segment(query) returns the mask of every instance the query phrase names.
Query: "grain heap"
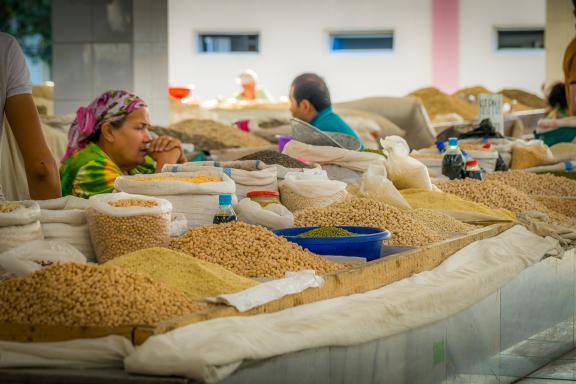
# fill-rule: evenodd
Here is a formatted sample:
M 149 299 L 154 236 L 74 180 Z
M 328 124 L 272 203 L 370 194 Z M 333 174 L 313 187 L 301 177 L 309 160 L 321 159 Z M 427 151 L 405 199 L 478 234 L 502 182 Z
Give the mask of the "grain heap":
M 356 236 L 356 234 L 342 228 L 332 227 L 322 227 L 320 228 L 316 228 L 300 234 L 296 237 L 309 238 L 332 237 L 345 237 Z
M 287 271 L 299 271 L 305 269 L 313 269 L 322 274 L 342 269 L 344 266 L 334 263 L 314 254 L 283 238 L 275 235 L 263 227 L 237 222 L 232 222 L 226 224 L 210 225 L 191 229 L 181 238 L 172 242 L 170 247 L 203 260 L 218 264 L 229 270 L 246 277 L 267 277 L 282 278 Z
M 408 95 L 416 97 L 421 99 L 430 117 L 433 121 L 437 120 L 437 115 L 446 115 L 452 113 L 456 113 L 466 120 L 473 120 L 476 118 L 477 112 L 476 108 L 465 101 L 461 100 L 457 97 L 453 97 L 433 87 L 418 89 Z
M 436 231 L 443 234 L 458 233 L 465 233 L 477 229 L 475 225 L 466 224 L 452 217 L 430 209 L 421 208 L 408 211 L 405 213 L 412 217 L 417 221 L 425 223 L 428 228 L 432 228 Z
M 535 197 L 535 200 L 546 206 L 549 209 L 567 216 L 571 218 L 576 218 L 576 199 L 563 199 L 565 198 L 551 196 L 545 197 Z
M 238 128 L 211 120 L 193 119 L 188 119 L 172 125 L 171 129 L 183 132 L 191 136 L 196 135 L 203 136 L 219 142 L 228 147 L 263 147 L 270 146 L 271 143 L 253 134 L 242 131 Z M 197 144 L 193 140 L 192 144 Z
M 432 229 L 427 227 L 399 209 L 378 201 L 361 198 L 354 198 L 347 201 L 324 208 L 315 208 L 302 210 L 295 214 L 295 226 L 301 227 L 310 226 L 332 226 L 336 225 L 365 226 L 379 227 L 390 231 L 392 235 L 391 240 L 386 240 L 385 244 L 397 246 L 422 246 L 446 239 L 446 237 L 439 234 Z
M 134 206 L 141 207 L 145 207 L 149 208 L 158 206 L 157 202 L 148 200 L 132 199 L 119 199 L 121 200 L 112 201 L 108 203 L 110 206 L 117 207 L 136 207 Z
M 289 156 L 275 151 L 269 150 L 266 150 L 258 152 L 243 157 L 238 160 L 259 160 L 269 165 L 280 165 L 287 168 L 314 168 L 314 166 L 302 162 Z
M 482 181 L 470 179 L 463 180 L 454 180 L 437 184 L 437 187 L 444 191 L 468 200 L 486 205 L 491 208 L 504 208 L 517 214 L 522 212 L 533 211 L 538 211 L 547 214 L 554 221 L 561 223 L 570 223 L 571 219 L 564 215 L 550 210 L 542 204 L 531 198 L 526 194 L 512 187 L 497 181 Z
M 75 263 L 58 263 L 26 276 L 0 283 L 0 321 L 21 324 L 80 326 L 111 326 L 153 324 L 166 319 L 206 309 L 207 305 L 193 302 L 183 294 L 154 281 L 148 277 L 115 268 L 104 269 L 99 266 Z
M 174 137 L 178 139 L 183 143 L 189 143 L 194 144 L 195 150 L 200 151 L 207 151 L 224 149 L 231 148 L 236 148 L 239 146 L 233 145 L 226 145 L 218 140 L 213 138 L 197 134 L 193 134 L 191 135 L 181 131 L 172 129 L 165 128 L 157 126 L 154 126 L 149 129 L 159 135 L 164 135 Z
M 0 213 L 8 213 L 13 212 L 18 209 L 23 207 L 23 205 L 19 203 L 13 202 L 0 202 Z
M 519 103 L 525 106 L 536 109 L 544 109 L 547 105 L 545 100 L 534 94 L 518 89 L 502 89 L 499 93 L 503 95 L 513 101 L 515 100 Z
M 171 288 L 181 291 L 191 299 L 195 300 L 244 290 L 257 285 L 255 281 L 237 275 L 215 264 L 204 261 L 179 252 L 164 248 L 149 248 L 121 256 L 102 265 L 107 268 L 118 267 L 136 273 L 140 273 L 148 276 L 154 280 L 162 283 Z
M 503 183 L 529 195 L 565 197 L 576 197 L 576 181 L 563 177 L 556 176 L 549 174 L 537 174 L 519 171 L 510 171 L 508 172 L 493 172 L 486 175 L 487 180 L 496 181 Z
M 478 104 L 477 100 L 479 94 L 484 93 L 493 94 L 495 93 L 484 87 L 480 86 L 475 86 L 471 87 L 463 88 L 456 92 L 452 96 L 464 101 L 473 100 L 471 104 L 477 112 L 478 108 Z M 520 103 L 516 100 L 511 99 L 505 95 L 503 95 L 503 102 L 509 104 L 513 112 L 519 111 L 523 111 L 533 109 Z

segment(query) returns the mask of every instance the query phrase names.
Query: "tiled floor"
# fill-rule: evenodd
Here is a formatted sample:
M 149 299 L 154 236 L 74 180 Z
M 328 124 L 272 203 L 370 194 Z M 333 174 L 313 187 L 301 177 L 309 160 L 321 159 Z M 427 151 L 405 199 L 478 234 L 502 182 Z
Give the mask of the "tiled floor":
M 564 355 L 523 379 L 517 382 L 521 384 L 559 384 L 571 382 L 576 382 L 576 349 Z

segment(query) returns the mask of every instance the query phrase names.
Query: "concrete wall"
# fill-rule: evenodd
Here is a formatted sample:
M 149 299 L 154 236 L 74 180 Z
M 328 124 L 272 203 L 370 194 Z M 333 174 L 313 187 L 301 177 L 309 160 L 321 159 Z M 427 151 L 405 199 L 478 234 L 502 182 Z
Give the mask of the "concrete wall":
M 546 46 L 546 82 L 549 84 L 559 81 L 563 81 L 563 71 L 562 67 L 564 52 L 568 44 L 576 35 L 575 26 L 576 20 L 573 14 L 573 6 L 571 0 L 546 0 L 546 38 L 545 42 Z
M 248 0 L 241 2 L 230 0 L 169 0 L 169 78 L 172 85 L 196 84 L 195 95 L 203 99 L 220 96 L 229 97 L 238 90 L 234 79 L 242 69 L 251 68 L 259 74 L 262 84 L 276 97 L 287 94 L 289 85 L 293 77 L 304 71 L 316 71 L 326 78 L 336 101 L 351 99 L 373 95 L 403 95 L 417 88 L 432 85 L 432 27 L 431 0 L 413 0 L 402 2 L 391 0 L 330 0 L 282 2 L 278 0 Z M 481 84 L 495 90 L 505 87 L 519 87 L 537 93 L 544 78 L 544 53 L 497 53 L 495 47 L 495 26 L 545 26 L 545 0 L 460 0 L 459 87 Z M 334 54 L 329 52 L 327 35 L 330 30 L 395 30 L 395 49 L 393 53 L 375 54 Z M 261 37 L 261 52 L 257 54 L 223 54 L 213 55 L 199 54 L 196 44 L 196 32 L 259 32 Z
M 545 27 L 545 0 L 485 0 L 481 1 L 471 0 L 460 0 L 460 87 L 482 85 L 493 91 L 506 87 L 521 88 L 539 94 L 541 85 L 545 78 L 545 52 L 522 51 L 518 52 L 497 52 L 496 47 L 496 27 Z

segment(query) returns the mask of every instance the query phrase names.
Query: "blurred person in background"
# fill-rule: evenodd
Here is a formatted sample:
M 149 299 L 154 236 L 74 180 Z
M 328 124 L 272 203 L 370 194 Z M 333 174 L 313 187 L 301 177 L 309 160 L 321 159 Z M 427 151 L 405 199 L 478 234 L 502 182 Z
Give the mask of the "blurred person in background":
M 306 73 L 300 75 L 293 80 L 289 93 L 290 109 L 292 116 L 310 124 L 322 131 L 344 134 L 354 137 L 361 145 L 361 149 L 365 148 L 362 140 L 355 130 L 348 125 L 344 120 L 333 111 L 329 90 L 324 80 L 318 75 L 311 73 Z
M 257 74 L 251 70 L 244 70 L 239 76 L 237 80 L 242 89 L 235 97 L 237 101 L 271 101 L 271 98 L 267 91 L 257 86 L 258 78 Z
M 5 33 L 0 33 L 0 140 L 2 137 L 3 123 L 5 115 L 22 156 L 29 192 L 29 199 L 40 200 L 57 198 L 61 196 L 57 164 L 52 155 L 44 137 L 40 120 L 32 95 L 32 85 L 29 72 L 22 51 L 15 38 Z M 0 200 L 4 199 L 0 186 Z M 27 196 L 21 196 L 20 199 L 28 198 Z
M 86 107 L 80 107 L 69 131 L 67 151 L 62 160 L 60 171 L 63 195 L 73 195 L 84 198 L 99 194 L 113 192 L 116 178 L 123 175 L 148 174 L 160 172 L 165 164 L 181 163 L 186 161 L 180 140 L 167 136 L 161 136 L 153 139 L 149 131 L 150 119 L 146 103 L 136 95 L 121 89 L 103 93 Z

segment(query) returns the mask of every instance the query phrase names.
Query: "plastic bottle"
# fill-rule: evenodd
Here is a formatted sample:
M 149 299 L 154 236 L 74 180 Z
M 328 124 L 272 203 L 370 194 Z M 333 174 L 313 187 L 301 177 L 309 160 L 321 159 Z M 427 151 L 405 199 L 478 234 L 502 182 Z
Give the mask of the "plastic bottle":
M 478 180 L 482 180 L 484 179 L 484 175 L 482 170 L 479 166 L 477 160 L 473 159 L 466 161 L 466 171 L 465 173 L 467 178 L 477 179 Z
M 213 224 L 218 224 L 231 222 L 237 220 L 237 216 L 232 207 L 232 195 L 226 194 L 222 195 L 219 195 L 219 209 L 215 216 L 214 215 Z
M 435 144 L 437 149 L 440 153 L 444 153 L 445 151 L 446 150 L 444 141 L 440 140 L 438 142 L 437 140 Z
M 448 147 L 444 155 L 442 162 L 442 174 L 452 180 L 455 179 L 459 179 L 464 177 L 465 165 L 463 156 L 458 146 L 458 139 L 453 137 L 448 139 Z

